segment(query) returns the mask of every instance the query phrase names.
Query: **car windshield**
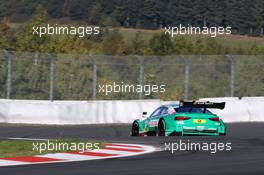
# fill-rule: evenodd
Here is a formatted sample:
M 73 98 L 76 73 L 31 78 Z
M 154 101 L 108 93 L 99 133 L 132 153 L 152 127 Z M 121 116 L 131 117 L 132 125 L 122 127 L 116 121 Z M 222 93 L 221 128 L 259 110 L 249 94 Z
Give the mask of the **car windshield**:
M 176 112 L 179 113 L 184 113 L 188 112 L 195 113 L 203 113 L 211 114 L 211 112 L 210 111 L 206 109 L 204 113 L 204 109 L 205 108 L 193 108 L 185 107 L 181 107 L 179 108 L 175 108 Z

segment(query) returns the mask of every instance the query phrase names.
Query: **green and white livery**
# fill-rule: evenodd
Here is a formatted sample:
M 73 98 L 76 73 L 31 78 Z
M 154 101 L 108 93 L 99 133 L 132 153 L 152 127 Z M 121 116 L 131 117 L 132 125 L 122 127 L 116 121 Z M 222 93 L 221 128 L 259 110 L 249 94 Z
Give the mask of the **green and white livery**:
M 225 102 L 219 103 L 208 102 L 190 101 L 181 101 L 178 103 L 166 105 L 161 106 L 154 111 L 149 117 L 143 117 L 148 114 L 144 111 L 142 119 L 138 119 L 133 122 L 132 126 L 131 135 L 134 136 L 139 136 L 143 135 L 152 136 L 170 136 L 193 135 L 206 135 L 219 136 L 226 135 L 226 128 L 224 123 L 222 119 L 218 116 L 209 111 L 208 108 L 213 108 L 224 109 L 225 105 Z

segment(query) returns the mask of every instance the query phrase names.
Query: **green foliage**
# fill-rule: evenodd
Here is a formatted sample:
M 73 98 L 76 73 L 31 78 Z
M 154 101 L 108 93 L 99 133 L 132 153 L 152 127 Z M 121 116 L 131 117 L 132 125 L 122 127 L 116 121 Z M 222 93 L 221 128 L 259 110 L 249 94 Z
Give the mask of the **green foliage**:
M 141 32 L 137 32 L 133 40 L 132 41 L 131 50 L 132 48 L 132 54 L 138 55 L 142 55 L 143 54 L 143 50 L 145 46 L 145 41 L 143 40 L 143 36 Z
M 0 37 L 0 49 L 3 49 L 1 50 L 9 48 L 7 39 L 3 36 L 1 34 Z
M 55 96 L 56 99 L 63 100 L 89 100 L 92 95 L 92 85 L 92 69 L 91 58 L 85 56 L 75 55 L 68 55 L 62 54 L 64 55 L 58 55 L 57 58 L 55 70 L 56 70 Z
M 49 36 L 46 35 L 42 37 L 37 36 L 39 35 L 34 35 L 32 34 L 33 30 L 33 27 L 41 26 L 46 23 L 48 19 L 48 15 L 46 10 L 41 6 L 38 8 L 38 12 L 34 18 L 20 30 L 16 32 L 16 45 L 15 49 L 21 51 L 40 52 L 47 52 L 45 46 L 48 42 L 50 40 Z
M 174 54 L 184 54 L 188 55 L 189 53 L 193 53 L 193 49 L 194 49 L 192 44 L 193 43 L 187 40 L 187 39 L 183 37 L 178 37 L 180 38 L 175 38 L 177 39 L 173 40 L 174 46 Z M 199 43 L 200 42 L 196 43 L 199 44 Z
M 172 53 L 173 51 L 173 44 L 169 35 L 166 35 L 162 33 L 163 34 L 155 34 L 151 40 L 150 41 L 150 47 L 152 50 L 155 56 L 156 55 L 167 55 Z
M 251 16 L 251 13 L 261 13 L 263 8 L 252 9 L 250 4 L 246 4 L 251 8 L 247 9 L 241 4 L 234 6 L 234 1 L 223 1 L 226 7 L 245 11 L 257 23 L 247 22 L 248 17 L 240 16 L 239 11 L 226 16 L 227 10 L 221 8 L 225 12 L 215 12 L 211 10 L 220 7 L 207 1 L 208 7 L 201 8 L 203 3 L 196 1 L 193 8 L 191 1 L 157 1 L 149 0 L 143 1 L 137 0 L 117 1 L 111 5 L 112 1 L 99 1 L 95 2 L 87 1 L 88 10 L 76 12 L 75 8 L 81 6 L 70 0 L 63 9 L 58 1 L 54 1 L 44 4 L 48 11 L 39 5 L 37 12 L 29 21 L 16 28 L 9 28 L 6 34 L 0 34 L 0 50 L 13 50 L 22 52 L 15 52 L 13 64 L 12 92 L 10 97 L 20 99 L 48 99 L 50 82 L 50 55 L 42 53 L 49 53 L 57 55 L 55 63 L 55 99 L 62 100 L 89 100 L 92 95 L 92 82 L 93 70 L 92 61 L 93 55 L 111 55 L 98 62 L 97 82 L 101 84 L 117 82 L 139 83 L 139 61 L 137 56 L 129 56 L 134 55 L 151 56 L 144 59 L 144 83 L 149 84 L 160 82 L 168 85 L 166 94 L 152 94 L 145 98 L 161 98 L 171 100 L 182 98 L 183 94 L 183 74 L 184 70 L 182 57 L 175 61 L 172 57 L 158 57 L 169 55 L 199 55 L 192 58 L 194 62 L 204 55 L 223 55 L 227 54 L 248 55 L 264 55 L 264 46 L 257 42 L 262 39 L 254 38 L 255 43 L 245 47 L 240 43 L 228 43 L 233 39 L 223 42 L 219 42 L 219 38 L 196 36 L 179 36 L 172 38 L 161 30 L 139 30 L 127 29 L 131 33 L 119 32 L 124 29 L 103 28 L 100 36 L 81 38 L 67 35 L 53 36 L 46 35 L 41 37 L 32 34 L 32 27 L 44 25 L 50 22 L 50 17 L 69 17 L 73 19 L 83 19 L 92 24 L 99 24 L 103 21 L 114 26 L 153 28 L 159 28 L 168 24 L 191 23 L 198 25 L 212 25 L 219 24 L 224 25 L 233 24 L 238 32 L 247 33 L 248 28 L 252 28 L 252 34 L 256 33 L 256 24 L 261 24 L 262 18 Z M 191 98 L 223 95 L 228 96 L 229 62 L 222 63 L 224 58 L 216 59 L 212 58 L 206 60 L 202 59 L 199 64 L 191 66 L 190 85 Z M 236 63 L 236 95 L 263 95 L 263 82 L 259 75 L 263 72 L 262 65 L 258 65 L 260 58 L 252 58 L 253 63 L 246 60 Z M 5 98 L 6 74 L 6 61 L 0 51 L 0 97 Z M 131 94 L 115 94 L 108 97 L 98 93 L 98 99 L 134 99 L 139 97 Z M 35 9 L 34 1 L 27 1 L 31 3 L 27 9 L 31 10 Z M 126 35 L 132 36 L 129 43 Z M 192 17 L 186 16 L 185 13 L 194 15 Z M 128 57 L 111 57 L 123 55 Z M 56 7 L 63 12 L 51 8 Z M 81 7 L 86 10 L 86 5 Z M 210 17 L 214 13 L 215 18 Z M 146 39 L 146 32 L 149 39 Z M 166 10 L 170 7 L 171 11 Z
M 5 95 L 6 89 L 5 91 L 6 87 L 6 81 L 7 75 L 6 77 L 7 72 L 6 65 L 6 59 L 5 61 L 3 53 L 0 53 L 0 98 L 4 98 L 7 96 Z
M 107 37 L 105 37 L 104 41 L 102 43 L 102 52 L 107 55 L 123 55 L 125 51 L 125 44 L 123 40 L 123 37 L 117 29 L 114 30 L 114 31 L 110 33 Z
M 149 29 L 157 29 L 161 27 L 183 24 L 184 25 L 190 24 L 196 26 L 231 26 L 236 33 L 254 35 L 260 35 L 260 31 L 264 24 L 264 18 L 263 14 L 264 10 L 264 4 L 262 0 L 220 0 L 222 1 L 214 0 L 161 0 L 159 1 L 153 0 L 76 0 L 72 1 L 68 0 L 58 0 L 36 1 L 32 0 L 18 1 L 3 1 L 0 6 L 0 19 L 5 16 L 11 16 L 13 21 L 24 21 L 39 11 L 35 9 L 40 5 L 47 7 L 47 11 L 52 18 L 69 18 L 73 20 L 79 20 L 86 21 L 92 24 L 103 26 L 107 25 L 114 26 L 133 27 Z

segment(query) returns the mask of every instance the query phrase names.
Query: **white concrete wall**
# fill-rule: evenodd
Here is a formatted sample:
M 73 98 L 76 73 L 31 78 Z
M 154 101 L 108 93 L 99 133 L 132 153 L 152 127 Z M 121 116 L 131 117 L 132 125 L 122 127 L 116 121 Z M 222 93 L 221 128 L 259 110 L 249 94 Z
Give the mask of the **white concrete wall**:
M 135 119 L 140 117 L 143 111 L 150 113 L 159 106 L 166 103 L 173 103 L 171 102 L 166 102 L 159 100 L 129 100 L 125 101 L 121 100 L 113 101 L 53 101 L 55 102 L 44 101 L 11 100 L 0 100 L 0 123 L 14 123 L 37 124 L 85 124 L 108 123 L 130 123 Z M 211 110 L 217 114 L 226 122 L 247 122 L 264 121 L 264 97 L 256 97 L 248 98 L 250 97 L 239 100 L 238 98 L 212 98 L 200 99 L 204 101 L 226 102 L 226 108 L 223 110 Z
M 135 119 L 140 117 L 143 111 L 145 111 L 149 113 L 159 106 L 162 105 L 163 101 L 157 100 L 146 100 L 108 101 L 56 101 L 52 102 L 46 101 L 37 101 L 15 100 L 0 100 L 0 123 L 14 123 L 37 124 L 84 124 L 107 123 L 130 123 Z
M 209 98 L 199 99 L 202 101 L 222 102 L 226 102 L 225 110 L 212 109 L 210 110 L 220 116 L 225 122 L 264 122 L 264 97 L 244 97 L 241 99 L 235 98 L 230 98 L 224 97 L 226 98 Z

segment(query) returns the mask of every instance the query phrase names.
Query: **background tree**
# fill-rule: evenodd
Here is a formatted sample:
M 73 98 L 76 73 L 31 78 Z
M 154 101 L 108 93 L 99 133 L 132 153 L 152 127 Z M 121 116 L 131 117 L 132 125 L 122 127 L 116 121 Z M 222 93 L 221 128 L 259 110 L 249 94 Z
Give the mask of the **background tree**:
M 120 33 L 118 29 L 115 29 L 115 30 L 105 37 L 104 41 L 102 43 L 102 52 L 107 55 L 123 55 L 125 51 L 125 44 L 123 38 L 123 37 Z
M 172 53 L 173 51 L 173 44 L 171 40 L 170 36 L 163 33 L 159 34 L 155 34 L 151 39 L 149 43 L 150 43 L 150 47 L 155 55 L 168 55 Z
M 137 32 L 133 40 L 132 41 L 132 47 L 131 45 L 132 49 L 132 53 L 138 55 L 142 55 L 142 52 L 145 46 L 145 43 L 143 38 L 143 34 L 141 32 Z

